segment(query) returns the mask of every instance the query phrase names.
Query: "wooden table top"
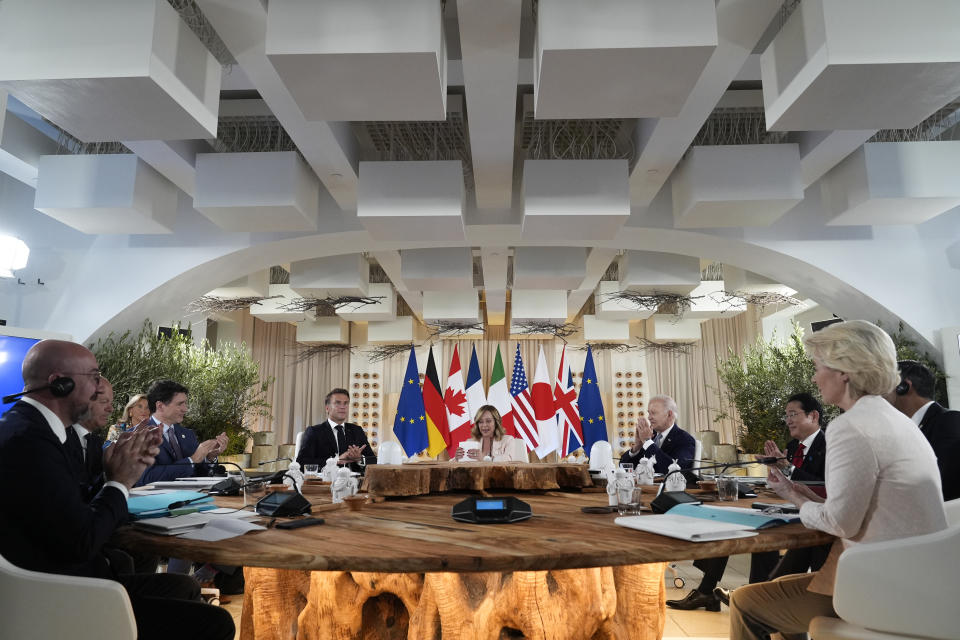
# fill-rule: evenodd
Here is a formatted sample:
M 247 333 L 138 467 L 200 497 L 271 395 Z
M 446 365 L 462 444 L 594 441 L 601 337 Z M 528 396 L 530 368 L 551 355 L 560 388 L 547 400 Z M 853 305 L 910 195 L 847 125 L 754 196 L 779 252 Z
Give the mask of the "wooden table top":
M 451 519 L 451 507 L 468 495 L 451 494 L 392 499 L 367 505 L 355 513 L 340 505 L 324 504 L 313 495 L 314 514 L 324 518 L 326 524 L 294 530 L 269 529 L 218 542 L 206 542 L 154 535 L 123 527 L 114 535 L 113 542 L 122 547 L 222 564 L 306 570 L 335 570 L 389 572 L 463 572 L 568 569 L 682 560 L 826 544 L 834 539 L 830 535 L 793 524 L 762 531 L 755 537 L 696 543 L 651 534 L 614 525 L 617 514 L 583 514 L 580 507 L 606 505 L 606 493 L 551 493 L 518 495 L 532 506 L 533 517 L 524 522 L 497 525 L 466 524 Z M 221 499 L 226 507 L 231 499 Z

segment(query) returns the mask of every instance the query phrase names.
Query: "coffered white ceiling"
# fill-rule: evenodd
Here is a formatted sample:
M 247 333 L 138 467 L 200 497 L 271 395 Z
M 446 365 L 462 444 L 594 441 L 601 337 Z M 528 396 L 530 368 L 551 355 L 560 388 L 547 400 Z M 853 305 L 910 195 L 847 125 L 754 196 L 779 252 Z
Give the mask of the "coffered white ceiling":
M 844 300 L 843 286 L 819 292 L 817 276 L 784 268 L 775 253 L 798 239 L 796 229 L 839 241 L 876 235 L 877 225 L 912 225 L 932 220 L 960 204 L 956 133 L 960 92 L 960 2 L 943 0 L 526 0 L 2 0 L 0 18 L 0 171 L 36 189 L 35 216 L 47 215 L 83 234 L 129 236 L 130 247 L 144 234 L 169 234 L 166 251 L 178 251 L 203 237 L 205 246 L 234 247 L 197 256 L 196 268 L 244 247 L 263 246 L 254 260 L 229 260 L 165 299 L 170 303 L 220 287 L 248 291 L 238 279 L 292 259 L 290 285 L 273 285 L 285 297 L 384 285 L 418 317 L 472 319 L 477 311 L 484 322 L 501 325 L 514 319 L 573 319 L 590 303 L 597 315 L 589 322 L 641 320 L 652 312 L 602 300 L 598 293 L 624 289 L 687 292 L 700 285 L 700 258 L 737 265 L 831 301 Z M 737 259 L 736 251 L 708 255 L 709 238 L 762 238 L 770 252 Z M 258 316 L 281 321 L 293 319 L 277 303 L 263 304 Z M 313 341 L 340 332 L 339 324 L 305 329 Z M 142 274 L 142 286 L 161 287 L 170 282 Z M 670 246 L 636 241 L 646 230 Z M 394 299 L 391 310 L 368 321 L 396 322 Z M 369 264 L 388 282 L 367 282 Z M 297 244 L 297 255 L 282 255 L 282 243 Z M 879 300 L 863 289 L 858 304 Z

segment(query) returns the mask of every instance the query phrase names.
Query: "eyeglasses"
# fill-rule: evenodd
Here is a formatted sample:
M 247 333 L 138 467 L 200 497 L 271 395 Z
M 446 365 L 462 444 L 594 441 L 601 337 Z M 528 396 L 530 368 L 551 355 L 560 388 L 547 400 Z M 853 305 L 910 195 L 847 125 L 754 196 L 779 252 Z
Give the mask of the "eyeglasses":
M 801 417 L 806 415 L 805 413 L 799 412 L 787 412 L 783 417 L 785 421 L 788 420 Z
M 102 374 L 100 370 L 96 370 L 92 372 L 63 372 L 63 375 L 71 376 L 80 375 L 88 375 L 94 377 L 94 383 L 98 385 L 103 378 Z

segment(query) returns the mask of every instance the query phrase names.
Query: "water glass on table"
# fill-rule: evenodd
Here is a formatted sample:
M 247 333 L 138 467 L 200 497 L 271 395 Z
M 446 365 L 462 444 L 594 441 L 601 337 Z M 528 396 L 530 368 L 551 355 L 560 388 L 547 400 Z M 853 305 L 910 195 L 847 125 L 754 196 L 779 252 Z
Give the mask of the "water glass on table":
M 637 515 L 640 511 L 642 499 L 642 488 L 636 487 L 629 490 L 624 490 L 618 491 L 618 514 L 624 516 Z
M 720 501 L 736 501 L 738 498 L 738 478 L 735 476 L 721 476 L 717 478 L 717 484 L 718 496 Z
M 305 464 L 304 467 L 305 477 L 317 477 L 319 474 L 319 464 Z

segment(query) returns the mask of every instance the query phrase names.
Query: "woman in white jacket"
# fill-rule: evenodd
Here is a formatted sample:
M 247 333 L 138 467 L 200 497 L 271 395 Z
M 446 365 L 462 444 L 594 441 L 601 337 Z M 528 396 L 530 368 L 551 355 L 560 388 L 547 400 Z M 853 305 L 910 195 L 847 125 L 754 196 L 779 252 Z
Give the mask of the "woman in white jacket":
M 488 457 L 496 462 L 527 462 L 522 441 L 506 434 L 502 425 L 501 416 L 496 408 L 491 405 L 484 405 L 477 412 L 474 418 L 471 433 L 472 438 L 461 443 L 456 452 L 456 460 L 480 461 Z

